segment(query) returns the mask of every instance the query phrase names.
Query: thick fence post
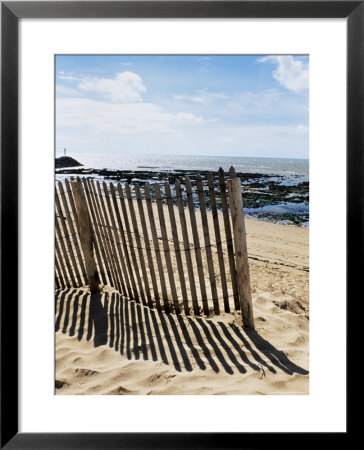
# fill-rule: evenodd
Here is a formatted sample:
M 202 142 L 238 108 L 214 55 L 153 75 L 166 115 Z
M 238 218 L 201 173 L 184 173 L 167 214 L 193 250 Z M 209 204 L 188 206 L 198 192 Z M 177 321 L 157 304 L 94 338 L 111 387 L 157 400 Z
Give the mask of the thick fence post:
M 86 272 L 90 288 L 91 293 L 99 292 L 99 285 L 96 264 L 94 257 L 90 220 L 88 212 L 86 200 L 82 184 L 80 181 L 73 180 L 71 183 L 76 209 L 79 224 L 80 238 L 83 254 L 84 256 Z
M 230 178 L 228 179 L 229 201 L 233 227 L 237 281 L 239 293 L 239 300 L 242 313 L 243 325 L 254 330 L 254 323 L 252 301 L 251 297 L 250 278 L 248 259 L 246 236 L 245 223 L 243 210 L 243 206 L 241 190 L 241 179 L 235 176 L 235 171 L 232 167 L 230 170 Z

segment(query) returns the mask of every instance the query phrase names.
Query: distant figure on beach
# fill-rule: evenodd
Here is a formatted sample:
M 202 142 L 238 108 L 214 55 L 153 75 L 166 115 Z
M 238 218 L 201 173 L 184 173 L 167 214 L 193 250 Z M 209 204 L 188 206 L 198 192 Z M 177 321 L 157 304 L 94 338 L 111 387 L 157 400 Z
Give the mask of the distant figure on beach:
M 66 148 L 64 148 L 64 156 L 66 156 Z

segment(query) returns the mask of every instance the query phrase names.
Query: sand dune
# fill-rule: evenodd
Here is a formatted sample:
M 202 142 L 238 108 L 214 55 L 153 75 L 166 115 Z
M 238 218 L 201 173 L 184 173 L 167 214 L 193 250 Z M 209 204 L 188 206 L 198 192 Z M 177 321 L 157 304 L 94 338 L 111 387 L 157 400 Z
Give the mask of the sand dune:
M 57 291 L 55 316 L 56 338 L 56 373 L 55 394 L 107 394 L 111 395 L 144 394 L 308 394 L 309 305 L 308 300 L 308 229 L 293 227 L 246 219 L 256 332 L 243 329 L 239 314 L 223 314 L 206 319 L 202 317 L 167 315 L 124 298 L 116 291 L 106 286 L 101 294 L 90 297 L 87 287 Z

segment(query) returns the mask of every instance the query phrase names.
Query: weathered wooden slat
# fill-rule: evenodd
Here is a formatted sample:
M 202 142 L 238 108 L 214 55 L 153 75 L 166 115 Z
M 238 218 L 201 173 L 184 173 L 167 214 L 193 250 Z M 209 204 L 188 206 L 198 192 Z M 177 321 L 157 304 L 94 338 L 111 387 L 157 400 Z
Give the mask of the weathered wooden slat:
M 128 270 L 130 280 L 132 288 L 132 293 L 130 298 L 139 301 L 139 296 L 138 291 L 136 285 L 134 274 L 132 266 L 130 259 L 130 253 L 125 237 L 124 227 L 121 219 L 120 210 L 117 200 L 115 189 L 112 183 L 110 187 L 115 212 L 120 234 L 123 247 L 124 251 L 124 256 Z
M 93 183 L 96 190 L 96 201 L 98 202 L 100 210 L 99 211 L 100 215 L 101 223 L 104 233 L 107 249 L 109 256 L 109 262 L 113 272 L 115 285 L 113 286 L 123 293 L 122 283 L 120 277 L 120 271 L 116 263 L 116 257 L 113 239 L 112 238 L 111 231 L 109 226 L 107 214 L 104 203 L 104 199 L 101 190 L 100 185 L 98 181 Z
M 196 178 L 197 189 L 199 198 L 200 206 L 200 211 L 202 223 L 204 239 L 208 268 L 211 290 L 215 314 L 219 315 L 220 313 L 217 290 L 215 273 L 213 260 L 211 248 L 211 243 L 207 216 L 205 199 L 204 196 L 203 184 L 201 176 L 198 174 Z
M 59 238 L 59 242 L 63 260 L 67 269 L 69 276 L 70 281 L 71 279 L 72 285 L 73 287 L 77 287 L 78 285 L 72 265 L 67 251 L 64 242 L 64 238 L 62 235 L 59 225 L 59 221 L 57 217 L 56 218 L 55 222 L 56 232 Z
M 66 279 L 62 269 L 58 254 L 55 248 L 55 259 L 58 270 L 59 277 L 62 287 L 63 288 L 67 287 L 67 279 Z
M 103 223 L 101 212 L 101 208 L 97 192 L 96 191 L 96 187 L 93 181 L 89 180 L 87 182 L 90 189 L 91 198 L 94 203 L 95 213 L 95 223 L 98 227 L 99 231 L 99 237 L 102 241 L 101 246 L 103 253 L 103 260 L 107 265 L 107 269 L 109 280 L 110 286 L 117 287 L 117 279 L 112 261 L 112 255 L 106 232 L 105 227 Z
M 91 184 L 90 180 L 83 178 L 84 189 L 90 214 L 92 226 L 92 231 L 93 241 L 95 245 L 96 250 L 96 254 L 98 259 L 99 266 L 105 269 L 103 272 L 105 280 L 105 284 L 109 284 L 112 285 L 112 276 L 108 258 L 106 256 L 104 238 L 101 227 L 100 221 L 98 216 L 98 212 L 95 200 L 95 196 L 92 190 Z
M 186 260 L 189 279 L 190 288 L 194 313 L 195 315 L 199 315 L 199 307 L 193 268 L 191 253 L 191 251 L 188 234 L 187 224 L 183 202 L 181 185 L 178 180 L 175 180 L 175 184 L 177 203 L 179 213 L 183 239 Z
M 103 194 L 101 190 L 101 185 L 97 182 L 100 199 L 102 200 L 105 223 L 108 231 L 108 235 L 111 246 L 112 251 L 116 270 L 121 287 L 120 293 L 125 296 L 129 296 L 129 292 L 127 288 L 127 282 L 125 278 L 125 272 L 122 263 L 124 259 L 119 257 L 120 243 L 118 238 L 116 225 L 114 220 L 112 208 L 110 199 L 111 195 L 105 182 L 102 183 L 103 189 Z
M 55 194 L 56 212 L 58 212 L 58 217 L 61 228 L 63 232 L 64 238 L 68 252 L 68 253 L 73 270 L 73 272 L 77 280 L 77 284 L 74 286 L 82 286 L 83 283 L 81 277 L 79 269 L 78 264 L 75 257 L 72 244 L 70 238 L 70 232 L 66 224 L 64 211 L 62 209 L 59 198 L 59 195 L 55 187 Z
M 112 234 L 111 225 L 109 218 L 108 213 L 105 206 L 105 198 L 102 193 L 100 183 L 96 180 L 96 187 L 98 194 L 98 198 L 101 208 L 101 218 L 104 228 L 109 250 L 110 255 L 111 259 L 111 264 L 113 268 L 116 279 L 117 287 L 120 293 L 127 295 L 124 282 L 122 276 L 116 249 L 116 245 L 113 238 Z
M 180 314 L 180 310 L 176 288 L 174 278 L 172 263 L 171 259 L 166 226 L 164 215 L 163 206 L 161 196 L 161 192 L 159 184 L 155 183 L 155 196 L 156 200 L 159 219 L 162 238 L 164 252 L 166 263 L 171 293 L 175 311 L 178 314 Z
M 95 212 L 96 208 L 93 199 L 93 194 L 91 191 L 90 183 L 85 177 L 82 181 L 87 202 L 90 216 L 91 220 L 91 231 L 92 235 L 93 243 L 95 247 L 95 253 L 98 266 L 99 273 L 100 279 L 104 285 L 108 284 L 110 279 L 111 275 L 109 277 L 109 270 L 105 260 L 104 253 L 104 248 L 101 236 L 97 222 L 96 214 Z
M 141 299 L 143 304 L 146 304 L 146 300 L 138 265 L 136 255 L 134 249 L 134 243 L 132 238 L 129 220 L 127 213 L 125 201 L 123 191 L 119 182 L 117 186 L 119 195 L 119 200 L 121 205 L 124 222 L 129 244 L 129 247 L 132 259 L 134 269 L 134 273 L 136 277 L 138 285 L 139 292 L 139 296 Z
M 123 277 L 125 285 L 125 291 L 124 295 L 129 296 L 127 297 L 132 298 L 132 291 L 130 285 L 128 274 L 127 270 L 124 256 L 121 248 L 121 244 L 119 240 L 117 227 L 113 209 L 111 202 L 110 197 L 112 197 L 111 190 L 112 183 L 110 183 L 110 194 L 107 187 L 106 182 L 103 182 L 103 187 L 108 210 L 111 221 L 111 226 L 112 226 L 115 243 L 118 253 L 118 257 L 121 267 L 123 273 Z
M 56 278 L 56 283 L 57 289 L 59 289 L 65 287 L 65 286 L 59 265 L 57 256 L 55 251 L 55 260 Z
M 189 308 L 187 292 L 184 272 L 182 263 L 181 252 L 179 243 L 177 225 L 174 212 L 173 200 L 169 183 L 165 183 L 165 194 L 168 208 L 171 227 L 173 241 L 177 264 L 178 273 L 179 277 L 185 314 L 189 316 Z
M 57 269 L 55 271 L 55 286 L 56 290 L 59 290 L 61 287 L 58 276 Z
M 125 190 L 127 197 L 129 210 L 133 228 L 134 232 L 134 236 L 138 253 L 139 259 L 139 267 L 141 268 L 144 285 L 144 290 L 146 294 L 147 301 L 148 305 L 152 305 L 152 301 L 148 278 L 145 265 L 145 260 L 142 249 L 142 246 L 138 224 L 136 218 L 133 199 L 131 194 L 131 190 L 129 185 L 127 182 L 125 185 Z
M 99 277 L 97 271 L 96 262 L 94 256 L 91 231 L 91 226 L 87 204 L 85 195 L 82 183 L 79 181 L 72 181 L 71 185 L 75 203 L 80 230 L 80 235 L 81 245 L 85 262 L 85 266 L 89 285 L 91 293 L 92 294 L 100 291 L 99 284 Z
M 66 177 L 65 181 L 66 191 L 68 195 L 68 199 L 71 206 L 72 214 L 74 218 L 76 225 L 76 227 L 79 235 L 80 231 L 77 215 L 75 207 L 74 200 L 71 189 L 70 183 Z
M 99 276 L 101 282 L 105 285 L 107 284 L 107 278 L 105 270 L 103 261 L 100 255 L 99 243 L 94 229 L 94 207 L 90 207 L 91 203 L 88 184 L 87 186 L 86 182 L 85 178 L 79 181 L 82 181 L 84 191 L 91 220 L 91 230 L 92 240 L 95 248 L 95 252 L 97 267 L 97 272 Z M 78 234 L 79 245 L 81 246 L 80 235 L 80 226 L 78 220 L 75 204 L 70 183 L 66 177 L 65 182 L 66 188 L 66 192 L 68 195 L 68 201 L 71 206 L 72 215 L 74 219 L 76 226 Z
M 63 287 L 64 286 L 63 277 L 60 268 L 57 255 L 55 250 L 54 256 L 55 268 L 56 272 L 56 276 L 58 279 L 59 280 L 58 283 L 59 284 Z
M 194 244 L 195 255 L 198 272 L 202 301 L 204 314 L 209 317 L 209 309 L 208 305 L 204 274 L 203 265 L 201 254 L 200 242 L 199 238 L 196 218 L 195 213 L 195 208 L 193 199 L 192 188 L 190 179 L 186 176 L 185 183 L 186 191 L 192 231 Z
M 170 313 L 170 308 L 167 291 L 166 284 L 160 250 L 158 238 L 156 228 L 152 202 L 151 197 L 150 190 L 148 185 L 144 185 L 144 191 L 147 207 L 149 222 L 152 235 L 153 244 L 156 256 L 157 262 L 158 271 L 163 299 L 164 309 L 166 313 Z
M 225 174 L 221 167 L 218 172 L 219 176 L 219 184 L 224 225 L 228 255 L 229 266 L 232 284 L 234 303 L 235 310 L 240 310 L 239 295 L 238 290 L 236 270 L 235 265 L 235 261 L 233 244 L 229 214 L 226 191 Z
M 224 258 L 222 247 L 222 243 L 220 229 L 216 200 L 215 195 L 213 176 L 211 172 L 207 172 L 207 179 L 209 188 L 209 192 L 211 208 L 211 212 L 213 219 L 214 228 L 216 245 L 217 249 L 219 266 L 224 305 L 225 312 L 230 312 L 226 275 L 226 272 Z
M 73 237 L 73 243 L 77 256 L 77 261 L 79 265 L 82 275 L 84 283 L 87 284 L 88 282 L 86 271 L 82 254 L 81 253 L 80 245 L 77 234 L 74 227 L 73 223 L 75 219 L 71 215 L 68 203 L 65 194 L 62 183 L 58 181 L 58 186 L 60 195 L 60 199 L 62 206 L 63 204 L 63 209 L 66 215 L 67 220 L 70 233 Z
M 58 242 L 59 242 L 58 233 L 56 227 L 55 246 L 55 252 L 58 258 L 59 263 L 62 274 L 65 282 L 65 286 L 69 287 L 71 286 L 65 265 L 63 257 L 60 250 Z
M 254 322 L 250 283 L 250 277 L 247 248 L 245 222 L 244 217 L 242 197 L 241 186 L 241 180 L 235 174 L 235 170 L 231 167 L 230 174 L 231 178 L 228 179 L 229 197 L 229 201 L 232 219 L 234 236 L 235 257 L 236 269 L 238 277 L 239 298 L 243 321 L 243 325 L 254 330 Z
M 135 183 L 135 189 L 136 199 L 138 207 L 139 215 L 142 228 L 142 232 L 144 237 L 144 242 L 147 256 L 150 275 L 152 283 L 154 298 L 156 302 L 157 308 L 159 310 L 161 309 L 159 292 L 155 272 L 154 263 L 151 250 L 148 229 L 147 229 L 145 216 L 141 194 L 139 185 Z M 148 302 L 149 306 L 153 307 L 152 301 Z

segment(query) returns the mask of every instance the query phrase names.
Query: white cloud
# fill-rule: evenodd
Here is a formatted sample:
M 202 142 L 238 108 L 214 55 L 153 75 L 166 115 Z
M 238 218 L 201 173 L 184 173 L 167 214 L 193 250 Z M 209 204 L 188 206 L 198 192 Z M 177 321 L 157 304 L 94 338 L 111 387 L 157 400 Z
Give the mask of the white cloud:
M 209 105 L 216 101 L 221 100 L 226 100 L 229 98 L 226 94 L 219 92 L 197 91 L 196 95 L 188 95 L 182 94 L 173 96 L 174 99 L 180 101 L 184 101 L 203 104 L 204 105 Z
M 210 135 L 212 147 L 220 149 L 215 154 L 221 154 L 243 156 L 253 156 L 270 157 L 274 155 L 277 157 L 290 157 L 294 148 L 295 157 L 307 157 L 308 141 L 308 133 L 303 131 L 303 127 L 294 125 L 288 126 L 279 125 L 275 126 L 264 125 L 248 126 L 240 125 L 242 126 L 230 126 L 212 129 Z
M 184 95 L 173 95 L 173 98 L 178 101 L 187 101 L 200 103 L 204 103 L 204 98 L 200 96 Z
M 205 92 L 197 91 L 191 94 L 182 95 L 184 94 L 173 95 L 171 101 L 164 101 L 163 105 L 170 110 L 188 111 L 192 113 L 196 116 L 203 116 L 205 121 L 216 121 L 235 124 L 240 120 L 244 120 L 246 124 L 262 123 L 269 124 L 290 123 L 306 123 L 308 118 L 308 96 L 301 95 L 298 102 L 297 96 L 290 92 L 277 88 L 254 92 L 250 91 L 236 92 L 229 95 L 221 92 Z
M 201 154 L 259 156 L 291 156 L 293 148 L 296 156 L 307 157 L 308 139 L 308 128 L 303 124 L 296 124 L 288 126 L 250 125 L 238 124 L 229 126 L 225 123 L 214 123 L 190 112 L 167 112 L 159 105 L 148 103 L 110 103 L 81 98 L 58 98 L 56 106 L 57 148 L 62 149 L 69 146 L 76 152 L 99 152 L 152 153 Z
M 204 118 L 188 112 L 173 113 L 164 111 L 160 106 L 150 103 L 114 103 L 102 102 L 84 98 L 58 98 L 56 105 L 56 113 L 57 127 L 75 129 L 80 128 L 87 129 L 99 132 L 110 132 L 118 134 L 132 134 L 144 133 L 155 131 L 173 134 L 181 134 L 181 128 L 192 127 L 194 124 L 203 124 Z
M 73 76 L 69 75 L 65 75 L 64 72 L 65 71 L 60 71 L 58 77 L 58 78 L 63 80 L 66 81 L 77 81 L 81 78 Z
M 203 121 L 203 117 L 201 116 L 195 116 L 194 114 L 190 113 L 178 113 L 177 115 L 177 119 L 184 122 L 198 123 L 202 123 Z
M 290 55 L 282 55 L 280 56 L 269 56 L 258 59 L 259 63 L 270 62 L 276 64 L 277 66 L 273 73 L 273 77 L 285 88 L 295 92 L 303 92 L 308 89 L 309 81 L 309 72 L 308 63 L 299 58 L 295 58 Z
M 153 103 L 143 101 L 142 94 L 147 91 L 142 79 L 137 73 L 126 71 L 115 74 L 112 78 L 94 77 L 69 73 L 58 73 L 59 78 L 69 82 L 57 85 L 56 119 L 57 131 L 57 148 L 62 149 L 70 145 L 77 151 L 111 151 L 167 153 L 173 151 L 182 154 L 244 155 L 249 156 L 290 155 L 294 148 L 297 155 L 305 155 L 308 147 L 308 129 L 306 125 L 307 107 L 306 96 L 302 96 L 299 103 L 296 96 L 277 88 L 258 92 L 238 92 L 227 94 L 223 92 L 212 92 L 204 89 L 167 97 L 155 98 Z M 279 126 L 287 121 L 281 120 L 281 116 L 290 116 L 290 126 Z M 277 63 L 277 72 L 280 65 L 277 60 L 271 61 Z M 294 124 L 291 117 L 296 117 Z
M 248 91 L 236 94 L 226 105 L 230 112 L 239 114 L 245 117 L 256 118 L 275 121 L 280 120 L 295 117 L 296 120 L 303 121 L 307 120 L 308 112 L 308 96 L 301 96 L 298 102 L 296 96 L 278 89 L 270 89 L 259 92 L 252 92 Z
M 307 134 L 309 130 L 308 126 L 303 125 L 299 125 L 295 127 L 292 133 L 295 134 Z
M 58 84 L 56 86 L 56 94 L 57 98 L 62 98 L 66 97 L 70 98 L 71 97 L 80 97 L 80 94 L 78 90 L 74 88 L 71 87 Z
M 113 79 L 108 78 L 88 77 L 81 78 L 78 87 L 81 90 L 87 92 L 92 92 L 100 94 L 115 103 L 127 103 L 142 102 L 141 92 L 142 93 L 146 92 L 146 88 L 143 83 L 142 78 L 138 74 L 128 71 L 117 73 Z

